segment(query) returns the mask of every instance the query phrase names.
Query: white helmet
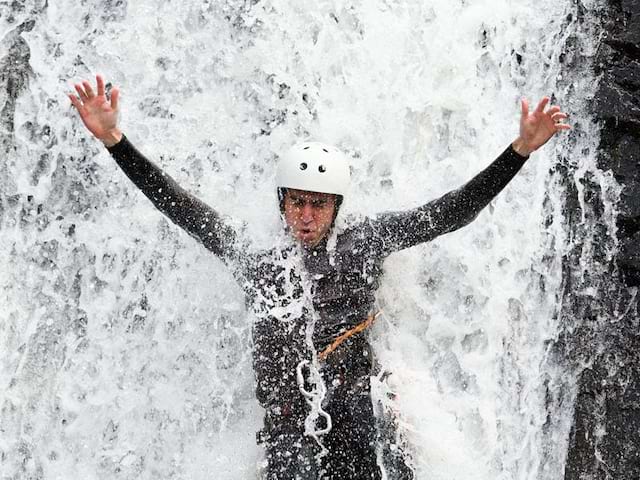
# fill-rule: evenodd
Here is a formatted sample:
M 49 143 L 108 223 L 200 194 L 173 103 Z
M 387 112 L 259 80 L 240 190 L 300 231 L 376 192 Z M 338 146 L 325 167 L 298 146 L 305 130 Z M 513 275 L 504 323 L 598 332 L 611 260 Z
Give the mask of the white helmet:
M 350 171 L 347 157 L 335 147 L 317 142 L 305 142 L 296 145 L 289 149 L 281 158 L 277 169 L 276 184 L 278 188 L 289 188 L 324 193 L 329 193 L 344 196 L 347 192 L 350 179 Z

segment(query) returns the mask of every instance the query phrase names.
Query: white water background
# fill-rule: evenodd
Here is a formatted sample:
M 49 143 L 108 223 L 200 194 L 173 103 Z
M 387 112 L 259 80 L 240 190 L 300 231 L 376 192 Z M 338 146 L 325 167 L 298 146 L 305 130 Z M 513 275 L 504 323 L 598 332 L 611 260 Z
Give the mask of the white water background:
M 353 158 L 354 183 L 341 215 L 412 208 L 461 185 L 496 157 L 517 135 L 520 95 L 534 101 L 551 93 L 581 126 L 572 145 L 554 140 L 532 158 L 502 194 L 467 228 L 390 257 L 378 300 L 383 313 L 370 335 L 398 396 L 394 406 L 411 446 L 418 479 L 561 479 L 572 415 L 573 374 L 549 359 L 549 344 L 559 333 L 560 260 L 570 244 L 561 191 L 549 173 L 562 154 L 572 159 L 576 181 L 590 170 L 609 192 L 610 180 L 593 166 L 598 132 L 584 112 L 596 83 L 586 72 L 563 71 L 560 57 L 570 36 L 588 57 L 596 41 L 577 19 L 575 2 L 542 0 L 410 1 L 377 0 L 333 1 L 54 1 L 4 4 L 0 19 L 1 55 L 19 38 L 29 47 L 28 84 L 15 101 L 15 132 L 1 132 L 9 146 L 1 169 L 0 288 L 0 478 L 87 479 L 140 478 L 203 479 L 254 479 L 261 452 L 254 440 L 263 415 L 253 395 L 249 315 L 241 293 L 220 261 L 161 216 L 126 178 L 100 144 L 88 136 L 65 96 L 73 83 L 99 73 L 121 88 L 121 126 L 132 142 L 193 193 L 225 213 L 247 221 L 258 243 L 265 246 L 280 227 L 274 188 L 275 155 L 300 139 L 312 138 L 338 145 Z M 30 18 L 36 24 L 20 35 L 15 27 Z

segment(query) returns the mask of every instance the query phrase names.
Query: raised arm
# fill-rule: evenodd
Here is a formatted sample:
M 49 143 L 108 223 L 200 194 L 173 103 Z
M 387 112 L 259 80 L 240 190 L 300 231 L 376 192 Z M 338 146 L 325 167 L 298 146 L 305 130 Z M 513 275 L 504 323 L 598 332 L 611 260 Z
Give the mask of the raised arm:
M 556 105 L 546 109 L 549 100 L 546 96 L 530 114 L 528 104 L 524 98 L 521 104 L 520 135 L 492 164 L 459 189 L 450 192 L 441 197 L 418 208 L 402 212 L 384 213 L 369 222 L 370 237 L 381 254 L 387 254 L 428 241 L 438 236 L 458 229 L 468 224 L 498 195 L 521 168 L 530 154 L 542 146 L 556 133 L 571 128 L 562 121 L 568 117 Z
M 78 111 L 84 124 L 91 133 L 105 145 L 123 171 L 156 207 L 176 224 L 198 239 L 207 248 L 224 259 L 230 259 L 235 253 L 236 234 L 231 226 L 225 223 L 220 214 L 206 204 L 187 192 L 157 166 L 138 151 L 121 132 L 117 125 L 119 91 L 112 88 L 110 101 L 106 97 L 103 79 L 99 74 L 96 78 L 97 89 L 95 93 L 89 82 L 85 81 L 74 86 L 79 96 L 69 95 L 70 100 Z

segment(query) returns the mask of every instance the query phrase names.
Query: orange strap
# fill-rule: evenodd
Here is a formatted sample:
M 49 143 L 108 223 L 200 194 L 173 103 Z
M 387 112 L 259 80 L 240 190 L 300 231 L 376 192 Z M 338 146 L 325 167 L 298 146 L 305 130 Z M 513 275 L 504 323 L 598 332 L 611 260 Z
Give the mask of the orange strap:
M 339 336 L 327 347 L 323 351 L 319 353 L 319 360 L 325 360 L 329 354 L 335 350 L 345 341 L 352 336 L 361 332 L 368 328 L 373 322 L 380 314 L 380 312 L 374 314 L 370 314 L 367 319 L 362 322 Z

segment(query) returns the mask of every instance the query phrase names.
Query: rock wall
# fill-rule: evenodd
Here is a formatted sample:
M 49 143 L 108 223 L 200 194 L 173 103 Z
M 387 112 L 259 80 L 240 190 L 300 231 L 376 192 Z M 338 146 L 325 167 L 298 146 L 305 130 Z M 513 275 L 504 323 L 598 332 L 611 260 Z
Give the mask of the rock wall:
M 572 332 L 572 360 L 577 363 L 585 360 L 589 366 L 581 375 L 565 476 L 565 480 L 590 479 L 632 480 L 640 478 L 640 332 L 640 315 L 637 292 L 640 278 L 640 0 L 609 0 L 602 24 L 604 36 L 595 63 L 595 68 L 601 79 L 593 113 L 601 127 L 599 165 L 602 170 L 611 172 L 622 188 L 617 206 L 616 235 L 618 245 L 613 259 L 603 255 L 602 270 L 608 277 L 599 290 L 599 299 L 591 300 L 573 293 L 571 303 L 576 322 L 580 327 Z M 597 212 L 598 206 L 592 196 L 591 203 Z

